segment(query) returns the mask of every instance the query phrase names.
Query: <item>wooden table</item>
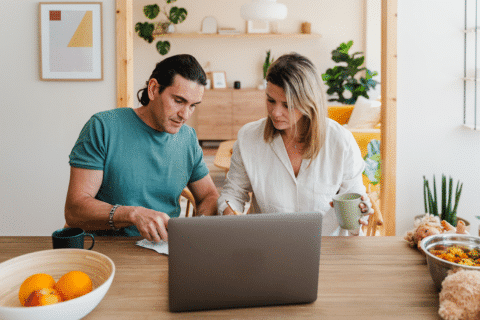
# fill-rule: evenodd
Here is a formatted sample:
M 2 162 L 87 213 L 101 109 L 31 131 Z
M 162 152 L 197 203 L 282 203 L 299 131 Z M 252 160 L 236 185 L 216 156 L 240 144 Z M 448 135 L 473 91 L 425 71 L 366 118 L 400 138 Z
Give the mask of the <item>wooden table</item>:
M 184 313 L 169 313 L 168 308 L 168 257 L 134 244 L 140 238 L 119 238 L 97 237 L 94 250 L 107 255 L 113 260 L 116 266 L 116 274 L 111 287 L 102 301 L 85 319 L 200 319 L 338 319 L 423 319 L 441 319 L 438 315 L 438 294 L 428 271 L 425 259 L 417 250 L 409 247 L 401 237 L 322 237 L 318 297 L 317 301 L 311 304 L 207 311 Z M 51 249 L 51 237 L 0 237 L 0 263 L 16 256 L 40 250 Z

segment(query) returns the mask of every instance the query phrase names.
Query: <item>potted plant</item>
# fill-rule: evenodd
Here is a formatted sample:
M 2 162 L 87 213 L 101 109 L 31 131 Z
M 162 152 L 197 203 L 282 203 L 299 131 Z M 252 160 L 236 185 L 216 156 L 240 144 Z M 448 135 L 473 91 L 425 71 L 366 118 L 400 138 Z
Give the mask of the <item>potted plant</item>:
M 187 9 L 173 6 L 169 11 L 165 5 L 162 11 L 157 4 L 153 4 L 144 6 L 143 10 L 145 17 L 151 20 L 155 19 L 161 11 L 165 16 L 167 21 L 158 22 L 155 27 L 155 24 L 148 22 L 143 23 L 139 22 L 135 25 L 135 30 L 139 36 L 149 43 L 152 43 L 154 39 L 153 34 L 156 29 L 160 29 L 160 33 L 167 33 L 175 23 L 176 24 L 183 22 L 187 16 Z M 156 45 L 157 50 L 162 56 L 168 53 L 170 49 L 170 45 L 169 41 L 158 41 Z M 165 0 L 166 4 L 171 4 L 177 0 Z
M 353 41 L 349 41 L 348 43 L 342 43 L 339 47 L 332 51 L 332 60 L 338 63 L 346 63 L 346 65 L 340 65 L 326 70 L 326 72 L 322 75 L 322 79 L 329 88 L 325 92 L 329 95 L 336 95 L 336 98 L 327 99 L 330 101 L 337 101 L 346 104 L 354 104 L 359 96 L 363 96 L 368 99 L 369 97 L 367 93 L 369 90 L 375 88 L 378 82 L 372 78 L 378 75 L 378 72 L 369 70 L 365 67 L 361 67 L 363 64 L 365 59 L 362 52 L 356 52 L 351 55 L 348 52 L 353 45 Z M 358 79 L 354 76 L 365 69 L 365 77 L 361 77 Z M 345 92 L 349 92 L 350 97 L 345 97 Z
M 266 52 L 266 56 L 263 65 L 263 85 L 261 86 L 264 90 L 266 87 L 267 82 L 266 79 L 268 69 L 273 62 L 275 58 L 271 57 L 271 50 L 269 50 Z
M 267 72 L 270 65 L 273 63 L 274 59 L 272 56 L 270 59 L 271 54 L 271 50 L 268 50 L 266 53 L 266 57 L 263 66 L 263 79 L 266 79 Z
M 441 197 L 441 204 L 437 196 L 435 178 L 433 175 L 433 193 L 430 188 L 428 180 L 424 177 L 424 199 L 425 213 L 429 213 L 434 215 L 439 216 L 440 220 L 445 220 L 453 226 L 457 226 L 457 219 L 462 219 L 468 227 L 470 223 L 464 219 L 457 217 L 457 209 L 463 186 L 463 183 L 457 182 L 455 193 L 453 193 L 453 181 L 451 177 L 449 177 L 448 188 L 446 176 L 442 174 Z

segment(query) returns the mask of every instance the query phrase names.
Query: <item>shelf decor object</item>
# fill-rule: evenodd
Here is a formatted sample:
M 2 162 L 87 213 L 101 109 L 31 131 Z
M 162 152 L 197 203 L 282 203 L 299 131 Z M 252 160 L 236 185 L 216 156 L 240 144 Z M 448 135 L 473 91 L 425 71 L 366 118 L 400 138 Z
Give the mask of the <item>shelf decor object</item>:
M 287 7 L 283 4 L 277 3 L 276 0 L 253 0 L 249 3 L 243 4 L 241 8 L 241 17 L 247 21 L 247 33 L 268 33 L 270 30 L 270 22 L 276 23 L 278 20 L 282 20 L 286 18 L 288 12 Z M 258 24 L 262 24 L 259 27 Z M 276 25 L 274 29 L 277 29 Z
M 479 130 L 479 124 L 477 120 L 477 90 L 478 78 L 477 57 L 478 35 L 478 26 L 477 22 L 478 12 L 478 0 L 475 0 L 475 10 L 472 10 L 468 13 L 474 13 L 475 26 L 472 28 L 467 28 L 467 0 L 466 0 L 465 5 L 464 36 L 464 75 L 462 79 L 464 84 L 464 104 L 463 125 L 468 128 L 475 130 Z M 474 34 L 474 48 L 467 51 L 467 39 L 470 34 Z M 467 76 L 467 68 L 472 69 L 470 58 L 473 54 L 473 77 L 471 74 Z M 473 98 L 471 94 L 472 90 L 466 88 L 473 84 Z
M 211 72 L 207 73 L 207 78 L 209 78 L 212 84 L 213 89 L 223 89 L 227 88 L 226 77 L 226 73 L 223 71 L 214 71 L 216 72 Z
M 98 81 L 103 80 L 102 26 L 102 2 L 96 2 L 47 2 L 39 2 L 40 60 L 40 79 L 47 81 Z
M 202 22 L 202 29 L 201 33 L 206 34 L 216 34 L 217 32 L 217 21 L 214 17 L 210 16 L 208 16 L 204 18 Z

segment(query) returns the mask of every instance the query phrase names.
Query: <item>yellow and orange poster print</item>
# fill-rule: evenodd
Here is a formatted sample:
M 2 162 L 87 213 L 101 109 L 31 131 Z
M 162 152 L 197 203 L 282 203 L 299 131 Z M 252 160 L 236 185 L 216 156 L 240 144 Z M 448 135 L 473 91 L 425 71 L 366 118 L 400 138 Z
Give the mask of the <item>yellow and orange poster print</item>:
M 103 80 L 102 51 L 102 25 L 101 21 L 102 11 L 101 3 L 40 3 L 40 10 L 41 68 L 41 80 Z

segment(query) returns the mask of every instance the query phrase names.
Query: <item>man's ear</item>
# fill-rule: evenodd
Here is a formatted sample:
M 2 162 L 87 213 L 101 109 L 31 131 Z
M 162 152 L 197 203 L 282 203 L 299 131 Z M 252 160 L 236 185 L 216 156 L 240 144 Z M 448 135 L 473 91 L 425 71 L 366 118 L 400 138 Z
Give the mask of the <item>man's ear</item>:
M 150 100 L 154 100 L 155 94 L 156 93 L 158 93 L 159 89 L 159 85 L 156 79 L 153 78 L 149 80 L 147 89 L 148 91 L 148 96 Z

